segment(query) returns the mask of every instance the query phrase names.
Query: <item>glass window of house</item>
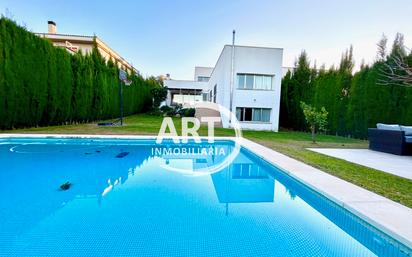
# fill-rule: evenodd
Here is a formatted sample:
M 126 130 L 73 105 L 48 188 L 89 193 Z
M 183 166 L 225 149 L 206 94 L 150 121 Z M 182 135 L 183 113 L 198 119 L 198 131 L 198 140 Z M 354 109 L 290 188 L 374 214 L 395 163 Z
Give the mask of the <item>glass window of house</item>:
M 194 98 L 195 102 L 202 102 L 203 98 L 202 95 L 195 95 L 195 100 Z
M 266 89 L 264 83 L 264 81 L 263 76 L 256 75 L 255 78 L 255 87 L 253 88 L 258 89 Z
M 244 108 L 244 121 L 252 121 L 252 108 Z
M 238 77 L 238 88 L 239 88 L 243 89 L 245 86 L 245 77 L 247 77 L 243 74 L 240 74 L 236 77 Z
M 217 84 L 215 84 L 214 88 L 213 92 L 214 90 L 213 97 L 213 102 L 216 103 L 217 93 Z
M 273 76 L 269 75 L 249 74 L 237 74 L 237 88 L 240 89 L 246 89 L 267 90 L 272 90 L 272 84 Z
M 172 102 L 174 103 L 181 104 L 183 102 L 182 95 L 176 94 L 174 94 L 173 97 Z
M 246 79 L 245 88 L 248 89 L 253 89 L 254 85 L 254 75 L 248 75 L 250 74 L 246 75 Z
M 271 109 L 262 109 L 262 117 L 261 121 L 264 122 L 269 122 L 270 120 L 270 113 Z
M 236 117 L 238 121 L 241 121 L 242 119 L 241 115 L 242 117 L 242 108 L 236 108 Z
M 253 108 L 253 113 L 252 117 L 253 119 L 251 120 L 256 121 L 261 121 L 262 117 L 262 109 L 258 108 Z
M 208 101 L 208 99 L 209 93 L 202 93 L 202 100 L 204 101 Z
M 271 109 L 267 108 L 253 108 L 237 107 L 236 110 L 236 116 L 239 121 L 244 121 L 263 122 L 270 122 L 270 115 Z
M 208 82 L 210 78 L 211 77 L 203 76 L 198 76 L 198 81 L 201 82 Z
M 272 78 L 274 77 L 270 76 L 263 76 L 263 81 L 264 89 L 268 90 L 272 90 Z
M 182 95 L 183 99 L 183 102 L 181 103 L 190 103 L 191 101 L 191 96 L 189 95 Z

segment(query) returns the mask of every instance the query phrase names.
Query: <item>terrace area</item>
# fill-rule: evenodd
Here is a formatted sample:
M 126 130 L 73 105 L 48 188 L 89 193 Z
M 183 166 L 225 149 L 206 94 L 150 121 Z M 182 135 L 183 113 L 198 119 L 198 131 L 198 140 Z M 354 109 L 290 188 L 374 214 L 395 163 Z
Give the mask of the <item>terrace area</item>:
M 309 150 L 329 156 L 345 160 L 349 162 L 354 163 L 371 168 L 389 173 L 395 175 L 409 179 L 412 179 L 412 156 L 402 156 L 380 152 L 367 149 L 347 149 L 309 148 Z

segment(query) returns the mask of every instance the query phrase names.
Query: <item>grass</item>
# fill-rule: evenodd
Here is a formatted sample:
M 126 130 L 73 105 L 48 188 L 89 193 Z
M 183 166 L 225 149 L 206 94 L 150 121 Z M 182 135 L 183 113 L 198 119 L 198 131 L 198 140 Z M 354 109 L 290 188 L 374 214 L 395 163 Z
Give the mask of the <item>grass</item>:
M 278 132 L 278 133 L 259 131 L 243 131 L 244 137 L 266 146 L 291 157 L 306 163 L 323 171 L 355 184 L 407 206 L 412 208 L 412 181 L 410 180 L 342 160 L 317 153 L 306 149 L 318 147 L 325 148 L 367 148 L 367 141 L 327 135 L 319 135 L 317 144 L 312 144 L 310 133 L 296 132 Z M 125 118 L 125 125 L 122 127 L 99 127 L 95 124 L 83 124 L 77 125 L 55 126 L 4 131 L 6 133 L 38 133 L 67 134 L 122 134 L 157 135 L 162 119 L 157 116 L 152 116 L 144 114 L 130 116 Z M 215 135 L 220 136 L 230 136 L 235 135 L 231 129 L 216 128 Z M 200 135 L 207 135 L 207 128 L 201 126 Z M 175 125 L 178 131 L 180 131 L 180 119 L 175 119 Z

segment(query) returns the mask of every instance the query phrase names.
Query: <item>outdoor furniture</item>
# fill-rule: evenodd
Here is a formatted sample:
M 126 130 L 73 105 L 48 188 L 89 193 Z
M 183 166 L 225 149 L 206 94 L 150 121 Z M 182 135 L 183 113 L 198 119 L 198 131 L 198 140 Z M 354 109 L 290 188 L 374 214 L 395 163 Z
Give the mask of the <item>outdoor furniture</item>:
M 390 125 L 378 123 L 376 128 L 369 128 L 368 131 L 369 145 L 369 149 L 377 151 L 395 154 L 400 155 L 412 155 L 412 127 L 410 126 Z

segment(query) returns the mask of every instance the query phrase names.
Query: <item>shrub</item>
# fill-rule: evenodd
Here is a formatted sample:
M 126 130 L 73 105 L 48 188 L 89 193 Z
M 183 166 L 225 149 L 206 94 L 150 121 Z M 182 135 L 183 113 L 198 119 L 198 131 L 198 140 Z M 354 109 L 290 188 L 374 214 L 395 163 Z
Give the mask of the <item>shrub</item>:
M 151 88 L 151 92 L 153 99 L 153 109 L 155 109 L 159 108 L 160 104 L 166 99 L 167 95 L 167 87 L 165 87 L 159 84 L 154 78 L 150 78 L 151 81 L 154 81 L 157 85 Z
M 170 112 L 175 110 L 171 107 L 166 105 L 164 105 L 160 107 L 160 111 L 165 114 L 169 113 Z
M 182 117 L 194 117 L 195 115 L 195 109 L 193 108 L 185 108 L 181 110 L 180 113 Z
M 305 119 L 309 126 L 312 134 L 312 140 L 314 144 L 316 141 L 316 130 L 320 130 L 321 131 L 325 130 L 325 128 L 327 124 L 327 119 L 328 113 L 324 107 L 322 107 L 320 111 L 318 111 L 313 107 L 303 102 L 301 102 L 301 108 L 302 108 Z

